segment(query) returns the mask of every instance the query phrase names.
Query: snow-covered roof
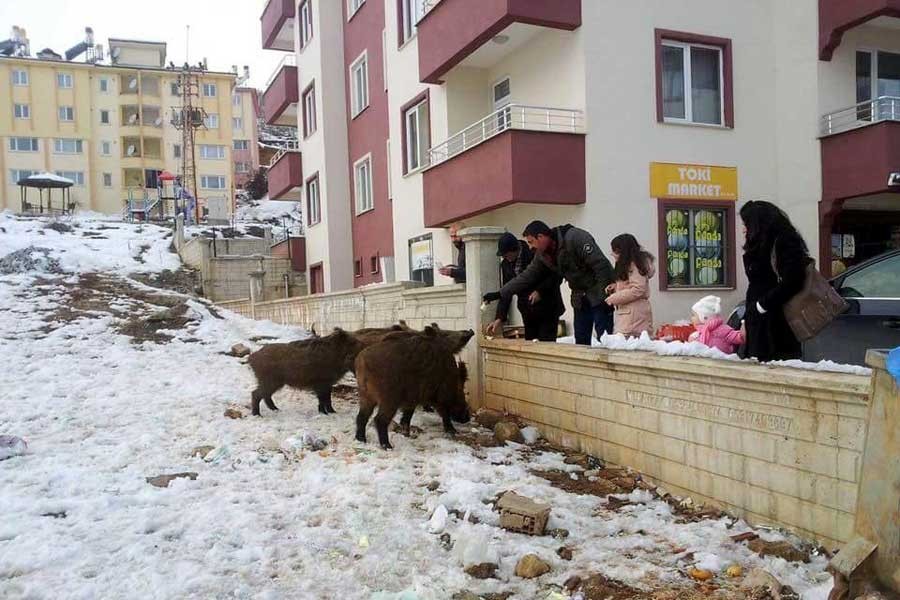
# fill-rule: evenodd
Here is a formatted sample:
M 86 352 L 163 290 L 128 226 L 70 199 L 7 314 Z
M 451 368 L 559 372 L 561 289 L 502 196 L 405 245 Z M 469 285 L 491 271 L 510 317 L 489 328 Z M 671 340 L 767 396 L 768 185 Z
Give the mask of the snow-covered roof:
M 64 188 L 74 186 L 74 181 L 70 179 L 48 172 L 42 172 L 21 179 L 16 183 L 21 186 L 37 188 Z

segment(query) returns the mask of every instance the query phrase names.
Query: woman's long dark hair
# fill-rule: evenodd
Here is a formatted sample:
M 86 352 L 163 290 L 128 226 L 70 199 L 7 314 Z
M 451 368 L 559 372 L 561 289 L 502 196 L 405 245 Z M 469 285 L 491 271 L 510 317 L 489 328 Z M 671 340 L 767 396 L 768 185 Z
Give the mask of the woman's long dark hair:
M 636 266 L 641 275 L 648 277 L 651 270 L 654 257 L 643 249 L 632 234 L 625 233 L 614 238 L 611 242 L 611 248 L 618 256 L 615 267 L 616 279 L 622 281 L 627 281 L 632 263 Z
M 752 254 L 762 253 L 769 254 L 776 240 L 784 236 L 795 236 L 803 246 L 804 250 L 808 250 L 803 239 L 784 211 L 772 203 L 764 201 L 751 201 L 744 205 L 739 212 L 747 231 L 746 241 L 744 247 L 745 252 Z

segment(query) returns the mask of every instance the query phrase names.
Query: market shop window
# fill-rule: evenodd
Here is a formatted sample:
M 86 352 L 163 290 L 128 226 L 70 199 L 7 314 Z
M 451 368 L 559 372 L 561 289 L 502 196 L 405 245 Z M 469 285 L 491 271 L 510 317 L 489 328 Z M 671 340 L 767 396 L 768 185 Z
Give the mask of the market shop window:
M 715 126 L 734 127 L 733 76 L 732 43 L 730 39 L 657 29 L 655 33 L 656 51 L 657 118 L 658 122 Z
M 408 243 L 409 266 L 410 278 L 413 281 L 417 281 L 425 283 L 429 287 L 434 285 L 434 270 L 433 241 L 432 234 L 427 234 L 410 239 Z
M 659 200 L 659 232 L 660 286 L 661 290 L 724 288 L 733 289 L 736 284 L 735 207 L 735 203 L 704 202 L 686 203 L 682 201 Z

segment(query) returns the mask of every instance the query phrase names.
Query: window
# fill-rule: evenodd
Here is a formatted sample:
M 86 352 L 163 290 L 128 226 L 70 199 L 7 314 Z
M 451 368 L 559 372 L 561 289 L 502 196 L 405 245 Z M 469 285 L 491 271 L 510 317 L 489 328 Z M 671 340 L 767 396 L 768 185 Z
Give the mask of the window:
M 411 107 L 406 109 L 403 116 L 404 174 L 415 171 L 426 166 L 428 161 L 428 150 L 430 146 L 430 133 L 429 102 L 427 94 Z
M 237 92 L 233 94 L 232 99 L 232 105 L 235 107 L 240 107 L 242 103 L 241 94 Z
M 246 162 L 235 162 L 235 172 L 241 174 L 245 174 L 250 172 L 250 164 Z
M 234 140 L 233 145 L 234 150 L 240 150 L 244 151 L 249 150 L 249 140 Z
M 219 118 L 218 114 L 214 113 L 209 113 L 206 117 L 204 121 L 204 125 L 209 129 L 218 129 L 219 125 Z
M 62 121 L 69 122 L 74 121 L 74 108 L 70 106 L 61 106 L 58 108 L 59 120 Z
M 12 72 L 12 81 L 13 85 L 20 86 L 27 86 L 29 83 L 28 71 L 25 70 L 15 69 Z
M 894 256 L 875 263 L 847 276 L 841 284 L 840 293 L 844 298 L 900 298 L 900 257 Z
M 422 282 L 429 286 L 434 286 L 434 273 L 433 240 L 431 233 L 408 240 L 408 245 L 409 267 L 410 276 L 412 280 Z
M 362 260 L 360 259 L 355 259 L 354 262 L 354 276 L 358 278 L 362 277 Z
M 201 177 L 201 188 L 208 189 L 221 190 L 226 188 L 226 178 L 223 176 L 209 176 L 205 175 Z
M 109 79 L 107 78 L 100 78 L 99 81 L 99 89 L 101 93 L 108 93 L 109 89 Z
M 181 95 L 180 86 L 178 82 L 171 82 L 170 85 L 170 94 L 173 96 L 179 96 Z
M 200 145 L 200 159 L 217 160 L 225 159 L 226 154 L 225 150 L 225 146 L 217 145 Z
M 362 6 L 366 0 L 348 0 L 349 7 L 349 11 L 348 18 L 352 18 L 352 17 Z
M 233 120 L 233 129 L 238 130 L 242 130 L 243 128 L 243 119 L 239 117 L 234 117 Z
M 79 139 L 64 139 L 58 138 L 54 140 L 54 152 L 58 154 L 80 154 L 83 150 L 83 141 Z
M 306 186 L 307 204 L 308 226 L 312 226 L 318 224 L 321 220 L 321 205 L 318 174 L 307 181 Z
M 311 0 L 303 0 L 299 7 L 300 23 L 299 27 L 300 39 L 300 47 L 303 48 L 308 44 L 312 37 L 313 33 Z
M 726 126 L 733 127 L 732 59 L 731 41 L 726 39 L 657 30 L 657 103 L 658 121 L 666 122 Z
M 354 166 L 354 174 L 356 205 L 356 213 L 359 214 L 366 212 L 374 208 L 374 204 L 372 183 L 371 156 L 367 156 L 359 161 Z
M 103 186 L 106 187 L 112 187 L 112 174 L 110 173 L 103 173 L 102 177 L 103 181 Z
M 324 293 L 325 289 L 324 282 L 324 271 L 322 263 L 311 267 L 310 266 L 309 277 L 310 280 L 309 285 L 310 294 Z
M 38 171 L 28 170 L 10 169 L 10 182 L 14 184 L 21 180 L 29 177 L 38 173 Z
M 9 147 L 10 151 L 21 152 L 38 152 L 38 138 L 20 137 L 13 137 L 9 139 Z
M 862 105 L 857 110 L 857 116 L 860 120 L 871 121 L 878 121 L 886 119 L 894 119 L 900 107 L 900 101 L 896 100 L 900 93 L 900 54 L 880 51 L 857 51 L 856 56 L 856 76 L 857 102 Z
M 377 274 L 379 271 L 379 256 L 370 256 L 370 274 Z
M 497 113 L 497 132 L 504 131 L 512 125 L 512 118 L 511 111 L 509 107 L 511 103 L 511 79 L 507 77 L 492 85 L 492 99 L 494 112 Z
M 84 185 L 84 172 L 80 171 L 56 171 L 55 174 L 60 177 L 63 177 L 70 180 L 74 182 L 75 185 L 82 186 Z
M 733 288 L 735 284 L 735 242 L 733 238 L 734 226 L 734 204 L 710 202 L 698 205 L 693 205 L 664 201 L 660 201 L 660 255 L 666 258 L 661 280 L 662 289 L 693 288 Z
M 107 141 L 102 141 L 101 144 L 101 155 L 105 156 L 109 156 L 112 154 L 111 149 L 111 142 Z
M 351 84 L 351 113 L 354 118 L 360 114 L 369 104 L 367 56 L 365 52 L 350 66 Z
M 27 104 L 14 104 L 14 115 L 16 119 L 30 119 L 30 106 Z
M 100 123 L 102 124 L 106 124 L 106 125 L 110 124 L 110 111 L 108 110 L 100 110 Z
M 422 17 L 424 13 L 423 8 L 424 4 L 424 0 L 400 0 L 400 30 L 401 36 L 400 41 L 401 45 L 404 44 L 414 37 L 416 33 L 416 24 Z
M 159 176 L 161 172 L 155 169 L 144 169 L 144 187 L 148 189 L 158 188 L 159 184 Z
M 202 87 L 204 97 L 217 97 L 217 85 L 214 83 L 204 83 Z
M 303 94 L 302 111 L 303 109 L 303 133 L 304 137 L 308 137 L 316 131 L 317 127 L 316 104 L 314 84 L 311 84 Z
M 174 144 L 173 147 L 173 158 L 180 159 L 182 156 L 182 146 L 179 144 Z
M 73 79 L 71 74 L 65 73 L 57 73 L 57 84 L 59 88 L 73 88 Z

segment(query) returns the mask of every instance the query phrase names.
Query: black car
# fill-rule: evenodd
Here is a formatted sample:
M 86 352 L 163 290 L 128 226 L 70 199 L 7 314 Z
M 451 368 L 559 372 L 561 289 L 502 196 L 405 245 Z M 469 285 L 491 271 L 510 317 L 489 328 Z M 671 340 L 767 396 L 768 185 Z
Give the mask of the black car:
M 848 270 L 830 281 L 831 285 L 850 303 L 850 309 L 834 321 L 816 337 L 803 343 L 803 360 L 811 362 L 829 360 L 840 363 L 864 365 L 867 349 L 900 348 L 900 250 L 895 250 L 871 259 Z M 728 323 L 738 329 L 744 314 L 744 304 L 740 303 L 731 313 Z

